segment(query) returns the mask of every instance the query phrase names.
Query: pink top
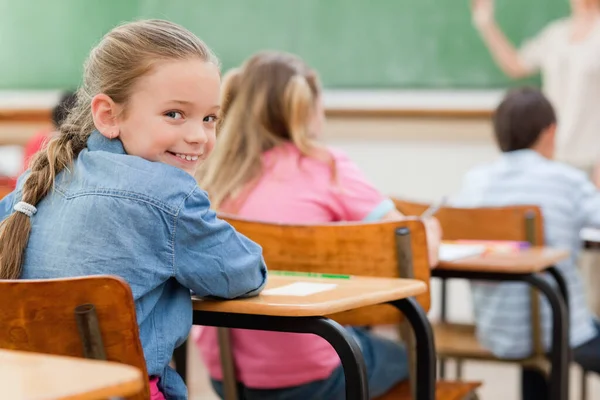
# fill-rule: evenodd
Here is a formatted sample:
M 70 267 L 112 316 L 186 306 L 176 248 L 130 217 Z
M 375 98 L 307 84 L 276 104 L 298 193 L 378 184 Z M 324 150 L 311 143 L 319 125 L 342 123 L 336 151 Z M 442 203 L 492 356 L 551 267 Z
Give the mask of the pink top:
M 393 203 L 373 187 L 354 163 L 341 152 L 329 150 L 335 162 L 335 178 L 329 163 L 303 156 L 293 144 L 287 143 L 265 152 L 263 156 L 263 175 L 238 204 L 231 202 L 223 206 L 223 211 L 234 213 L 244 218 L 271 222 L 315 224 L 339 221 L 376 221 L 395 208 Z M 327 378 L 340 364 L 339 358 L 330 345 L 322 338 L 312 335 L 231 329 L 231 337 L 238 380 L 250 388 L 268 389 L 289 387 Z M 197 343 L 212 378 L 222 381 L 222 376 L 216 327 L 194 327 L 192 334 Z
M 165 400 L 165 398 L 163 394 L 158 387 L 159 378 L 154 377 L 149 380 L 150 392 L 150 400 Z

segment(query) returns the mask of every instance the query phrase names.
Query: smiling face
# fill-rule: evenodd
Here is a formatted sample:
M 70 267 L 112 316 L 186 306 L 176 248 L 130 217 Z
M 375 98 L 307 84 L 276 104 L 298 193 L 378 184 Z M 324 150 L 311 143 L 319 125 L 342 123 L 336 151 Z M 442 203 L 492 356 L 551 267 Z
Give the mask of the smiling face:
M 214 147 L 216 123 L 220 101 L 220 73 L 216 65 L 197 59 L 159 63 L 149 74 L 140 78 L 136 83 L 132 94 L 125 107 L 115 120 L 119 137 L 127 153 L 152 161 L 162 162 L 181 169 L 193 175 L 200 164 L 210 153 Z

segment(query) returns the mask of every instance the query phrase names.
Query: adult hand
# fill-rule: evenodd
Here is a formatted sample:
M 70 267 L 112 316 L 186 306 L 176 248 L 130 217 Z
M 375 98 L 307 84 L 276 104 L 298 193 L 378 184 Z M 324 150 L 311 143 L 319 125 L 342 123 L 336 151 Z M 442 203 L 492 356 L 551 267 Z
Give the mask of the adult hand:
M 475 26 L 480 29 L 484 27 L 488 26 L 494 23 L 495 19 L 494 12 L 494 0 L 471 0 L 472 19 Z

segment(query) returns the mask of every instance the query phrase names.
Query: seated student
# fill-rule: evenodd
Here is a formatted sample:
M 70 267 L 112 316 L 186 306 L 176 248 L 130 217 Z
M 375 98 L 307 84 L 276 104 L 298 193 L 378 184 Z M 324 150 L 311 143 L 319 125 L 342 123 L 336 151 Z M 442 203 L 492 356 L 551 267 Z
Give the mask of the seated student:
M 600 372 L 600 343 L 599 328 L 586 304 L 581 278 L 575 264 L 582 245 L 578 234 L 584 226 L 600 226 L 600 193 L 584 173 L 570 166 L 553 160 L 556 126 L 556 118 L 552 106 L 539 90 L 531 88 L 522 88 L 510 91 L 497 109 L 494 118 L 494 130 L 497 143 L 503 154 L 499 160 L 476 168 L 466 175 L 462 189 L 453 201 L 453 206 L 472 207 L 526 205 L 538 205 L 543 213 L 546 243 L 550 247 L 569 249 L 572 257 L 556 266 L 567 281 L 570 310 L 570 341 L 575 361 L 587 369 Z M 528 285 L 521 283 L 472 283 L 472 288 L 478 336 L 482 343 L 496 355 L 503 358 L 518 358 L 530 355 L 532 351 L 531 334 L 531 322 Z M 523 399 L 544 399 L 548 397 L 545 378 L 535 371 L 523 370 Z M 551 313 L 545 298 L 541 307 L 543 342 L 548 351 L 551 341 Z
M 38 132 L 32 137 L 28 141 L 25 146 L 24 150 L 23 167 L 23 171 L 29 168 L 29 165 L 32 157 L 47 144 L 54 132 L 57 132 L 60 126 L 66 118 L 70 109 L 75 105 L 76 98 L 76 94 L 72 92 L 66 92 L 61 97 L 58 103 L 52 110 L 52 121 L 53 125 L 52 129 L 44 129 Z
M 198 187 L 193 174 L 214 148 L 216 123 L 220 101 L 220 74 L 217 59 L 203 42 L 186 29 L 167 21 L 147 20 L 122 25 L 110 31 L 92 51 L 86 63 L 83 85 L 77 95 L 77 103 L 48 145 L 33 158 L 29 170 L 19 178 L 17 189 L 0 202 L 0 279 L 44 279 L 93 275 L 113 275 L 122 277 L 132 287 L 141 341 L 147 365 L 152 399 L 187 399 L 187 390 L 180 376 L 168 366 L 174 349 L 186 339 L 192 324 L 191 289 L 200 296 L 231 298 L 258 294 L 266 282 L 266 272 L 260 247 L 237 232 L 213 213 L 206 193 Z
M 249 219 L 275 222 L 313 224 L 341 221 L 372 221 L 402 219 L 402 215 L 396 210 L 392 201 L 377 190 L 354 163 L 342 152 L 325 147 L 317 142 L 324 120 L 320 86 L 316 72 L 294 55 L 276 52 L 264 52 L 251 57 L 242 67 L 229 73 L 224 80 L 222 110 L 225 116 L 219 134 L 219 145 L 197 174 L 200 184 L 208 193 L 214 208 Z M 232 330 L 231 337 L 241 396 L 246 399 L 329 400 L 346 398 L 343 370 L 337 354 L 324 339 L 311 335 L 242 330 Z M 405 349 L 398 343 L 377 337 L 362 329 L 348 328 L 362 348 L 366 363 L 371 397 L 379 396 L 408 376 L 408 370 Z M 216 391 L 223 397 L 222 376 L 216 328 L 198 327 L 194 332 Z M 438 220 L 428 220 L 430 234 L 429 241 L 434 259 L 440 238 Z

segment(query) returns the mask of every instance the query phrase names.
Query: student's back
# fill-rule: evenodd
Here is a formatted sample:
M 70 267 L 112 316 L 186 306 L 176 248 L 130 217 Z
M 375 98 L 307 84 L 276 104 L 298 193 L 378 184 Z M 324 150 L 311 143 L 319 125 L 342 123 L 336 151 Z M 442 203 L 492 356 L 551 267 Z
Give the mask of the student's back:
M 265 152 L 262 156 L 263 171 L 259 180 L 247 187 L 238 200 L 228 200 L 221 207 L 222 211 L 234 213 L 245 218 L 273 222 L 302 223 L 324 223 L 340 221 L 376 221 L 394 209 L 394 204 L 370 184 L 360 169 L 342 152 L 331 149 L 323 149 L 331 158 L 332 163 L 303 155 L 293 143 L 284 143 Z
M 211 158 L 198 173 L 200 185 L 207 190 L 214 205 L 218 210 L 254 220 L 307 224 L 319 224 L 340 221 L 371 221 L 402 218 L 390 200 L 374 188 L 351 160 L 342 153 L 319 144 L 317 138 L 321 132 L 324 115 L 321 103 L 321 90 L 316 73 L 297 57 L 283 53 L 268 52 L 254 55 L 239 69 L 228 74 L 224 81 L 223 108 L 225 117 L 219 136 L 220 144 Z M 238 381 L 243 385 L 241 396 L 249 400 L 258 399 L 336 399 L 345 397 L 343 372 L 338 355 L 325 340 L 318 336 L 256 331 L 232 330 L 231 337 Z M 362 329 L 349 328 L 361 346 L 367 366 L 371 396 L 379 396 L 407 375 L 406 353 L 399 344 L 375 337 Z M 222 376 L 216 329 L 202 328 L 195 333 L 216 390 L 222 395 Z M 436 250 L 439 237 L 431 237 L 432 248 Z M 429 223 L 434 228 L 435 220 Z
M 584 173 L 568 165 L 546 159 L 535 151 L 527 149 L 504 153 L 499 160 L 491 164 L 475 168 L 466 177 L 461 191 L 454 201 L 454 205 L 465 207 L 486 207 L 520 205 L 535 205 L 540 206 L 544 220 L 545 246 L 567 249 L 571 252 L 570 258 L 556 265 L 567 280 L 571 307 L 571 325 L 579 328 L 571 330 L 571 342 L 575 347 L 595 336 L 595 329 L 592 323 L 592 316 L 586 305 L 581 278 L 576 268 L 576 262 L 582 247 L 578 234 L 585 225 L 600 225 L 600 198 L 595 188 Z M 528 300 L 528 288 L 523 284 L 473 284 L 475 310 L 481 319 L 479 326 L 481 340 L 498 355 L 505 357 L 523 357 L 531 352 L 530 314 L 526 312 L 513 316 L 496 313 L 504 302 L 520 302 L 526 311 Z M 544 343 L 547 349 L 551 343 L 550 336 L 551 314 L 547 303 L 543 302 Z M 498 330 L 499 326 L 505 325 L 508 317 L 511 322 L 511 329 Z
M 529 205 L 533 204 L 541 207 L 543 213 L 546 245 L 571 250 L 569 263 L 574 263 L 581 249 L 580 231 L 584 225 L 591 224 L 596 225 L 600 224 L 600 204 L 589 203 L 597 200 L 597 190 L 584 173 L 566 164 L 547 159 L 535 151 L 527 149 L 504 153 L 498 161 L 474 168 L 465 178 L 462 191 L 464 198 L 460 201 L 462 206 L 484 206 Z M 598 205 L 598 209 L 589 208 Z
M 598 326 L 586 304 L 582 280 L 576 266 L 576 260 L 581 248 L 579 232 L 586 225 L 600 226 L 600 194 L 584 174 L 572 167 L 552 160 L 556 128 L 556 118 L 550 102 L 536 89 L 524 88 L 510 91 L 496 111 L 494 118 L 494 131 L 502 156 L 495 162 L 474 169 L 466 175 L 461 191 L 453 200 L 453 205 L 463 207 L 484 207 L 522 205 L 538 205 L 541 209 L 544 221 L 545 245 L 569 250 L 572 257 L 556 265 L 566 281 L 569 298 L 570 341 L 575 361 L 587 370 L 600 371 L 600 341 Z M 479 340 L 500 358 L 521 358 L 532 354 L 532 318 L 530 310 L 530 289 L 525 283 L 497 283 L 473 282 L 471 285 Z M 523 400 L 547 398 L 547 379 L 535 369 L 523 368 Z M 543 344 L 546 350 L 550 350 L 552 325 L 551 312 L 545 297 L 541 303 L 541 330 Z
M 262 154 L 263 172 L 258 180 L 246 186 L 238 198 L 226 200 L 219 209 L 247 219 L 271 222 L 307 224 L 320 224 L 338 221 L 376 221 L 394 209 L 394 205 L 371 185 L 353 162 L 340 152 L 327 149 L 321 149 L 330 155 L 336 172 L 332 172 L 332 163 L 303 155 L 292 142 L 280 144 Z M 340 364 L 339 357 L 330 344 L 323 339 L 312 335 L 289 334 L 273 332 L 235 330 L 231 331 L 231 339 L 235 346 L 235 356 L 239 380 L 251 388 L 272 389 L 291 387 L 328 378 Z M 222 379 L 219 349 L 217 345 L 217 330 L 213 328 L 203 328 L 197 332 L 197 340 L 213 379 Z

